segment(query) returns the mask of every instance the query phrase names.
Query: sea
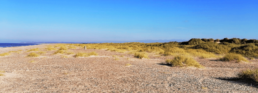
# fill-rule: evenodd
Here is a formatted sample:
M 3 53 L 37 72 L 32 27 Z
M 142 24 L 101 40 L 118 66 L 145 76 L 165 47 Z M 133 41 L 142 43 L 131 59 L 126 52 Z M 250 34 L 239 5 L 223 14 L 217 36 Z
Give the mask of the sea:
M 34 45 L 38 45 L 38 43 L 0 43 L 0 48 L 7 47 L 13 47 L 26 46 Z

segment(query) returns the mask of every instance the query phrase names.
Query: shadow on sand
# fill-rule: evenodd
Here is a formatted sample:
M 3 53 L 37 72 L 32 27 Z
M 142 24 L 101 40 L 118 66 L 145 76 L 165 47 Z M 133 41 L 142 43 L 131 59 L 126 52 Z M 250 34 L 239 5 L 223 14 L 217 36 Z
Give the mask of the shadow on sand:
M 172 67 L 172 65 L 171 64 L 161 63 L 156 63 L 159 65 Z
M 237 78 L 238 77 L 234 78 L 225 78 L 219 77 L 221 78 L 215 78 L 217 79 L 226 81 L 234 83 L 237 83 L 241 85 L 253 87 L 258 88 L 258 83 L 253 80 L 249 79 L 245 79 Z

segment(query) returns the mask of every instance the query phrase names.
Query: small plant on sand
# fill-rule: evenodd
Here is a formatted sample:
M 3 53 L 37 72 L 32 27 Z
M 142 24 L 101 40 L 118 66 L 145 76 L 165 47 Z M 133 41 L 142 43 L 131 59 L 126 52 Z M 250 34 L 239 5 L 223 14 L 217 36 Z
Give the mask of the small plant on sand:
M 68 56 L 64 55 L 62 55 L 62 58 L 68 58 Z
M 39 51 L 39 48 L 36 48 L 28 50 L 28 52 L 35 51 Z
M 244 71 L 243 71 L 238 74 L 238 77 L 244 79 L 251 79 L 257 82 L 258 84 L 258 69 L 251 70 L 249 69 Z
M 117 57 L 113 58 L 116 60 L 119 60 L 119 58 Z
M 146 53 L 138 52 L 134 54 L 134 57 L 142 59 L 143 58 L 148 58 L 148 54 Z
M 31 53 L 26 56 L 28 57 L 38 57 L 40 55 L 36 53 Z
M 250 62 L 248 60 L 241 55 L 239 54 L 230 53 L 224 56 L 224 57 L 219 60 L 224 61 L 236 61 L 237 63 L 242 62 Z
M 124 66 L 128 67 L 132 65 L 131 64 L 128 63 Z
M 32 63 L 36 63 L 35 62 L 34 60 L 32 60 L 28 62 Z
M 5 71 L 0 71 L 0 76 L 4 76 Z
M 186 67 L 191 66 L 199 68 L 200 68 L 204 67 L 201 65 L 196 61 L 192 58 L 187 56 L 176 56 L 174 59 L 170 60 L 166 60 L 166 63 L 172 65 L 173 66 Z
M 11 54 L 7 52 L 8 53 L 4 53 L 0 54 L 0 56 L 6 56 Z

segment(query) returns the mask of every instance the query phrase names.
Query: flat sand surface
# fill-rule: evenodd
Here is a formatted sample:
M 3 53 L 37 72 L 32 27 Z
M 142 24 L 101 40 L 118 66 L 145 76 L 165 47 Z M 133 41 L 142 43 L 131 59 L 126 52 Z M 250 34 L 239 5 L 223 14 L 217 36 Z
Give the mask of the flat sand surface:
M 172 58 L 174 57 L 169 57 L 150 55 L 148 59 L 140 59 L 134 58 L 132 54 L 124 53 L 120 53 L 103 50 L 88 49 L 84 50 L 83 48 L 72 49 L 68 50 L 75 53 L 80 52 L 94 52 L 98 53 L 98 56 L 93 56 L 81 58 L 75 58 L 73 53 L 69 55 L 59 54 L 52 54 L 56 51 L 47 51 L 44 49 L 47 44 L 39 45 L 5 48 L 0 48 L 0 53 L 11 51 L 22 50 L 20 53 L 13 53 L 7 56 L 0 56 L 0 70 L 5 71 L 4 76 L 0 76 L 0 92 L 3 93 L 74 93 L 122 93 L 120 92 L 127 93 L 258 93 L 258 85 L 252 81 L 236 79 L 237 75 L 241 70 L 249 68 L 258 68 L 258 60 L 252 60 L 251 63 L 238 63 L 217 61 L 214 59 L 195 59 L 207 68 L 202 69 L 173 67 L 162 64 L 168 58 Z M 47 52 L 39 57 L 26 57 L 29 53 L 27 49 L 38 48 L 42 51 Z M 115 54 L 118 57 L 114 57 Z

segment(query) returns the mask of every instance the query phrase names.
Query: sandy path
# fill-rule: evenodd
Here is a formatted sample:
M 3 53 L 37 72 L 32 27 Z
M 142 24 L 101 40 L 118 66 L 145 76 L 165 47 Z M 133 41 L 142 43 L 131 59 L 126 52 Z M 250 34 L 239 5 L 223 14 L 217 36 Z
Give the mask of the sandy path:
M 3 93 L 24 92 L 33 93 L 37 92 L 42 93 L 53 93 L 92 92 L 97 93 L 104 92 L 121 93 L 119 92 L 134 93 L 175 93 L 173 92 L 182 93 L 198 93 L 202 92 L 213 93 L 219 93 L 223 92 L 228 93 L 257 93 L 258 91 L 257 85 L 248 83 L 241 82 L 244 80 L 226 79 L 236 77 L 238 72 L 247 68 L 258 68 L 257 61 L 256 59 L 252 64 L 247 64 L 227 63 L 218 61 L 214 61 L 206 59 L 197 59 L 200 63 L 206 67 L 206 69 L 180 68 L 163 65 L 159 65 L 167 58 L 163 57 L 158 57 L 150 56 L 150 59 L 139 59 L 133 58 L 133 56 L 129 54 L 112 52 L 103 50 L 98 50 L 90 49 L 86 50 L 80 49 L 73 49 L 72 52 L 90 52 L 94 51 L 98 53 L 98 56 L 82 58 L 75 58 L 71 55 L 63 59 L 61 55 L 53 55 L 53 51 L 48 52 L 40 57 L 36 58 L 32 58 L 26 57 L 27 52 L 25 50 L 19 54 L 15 53 L 5 57 L 0 57 L 0 70 L 6 71 L 4 76 L 0 76 L 0 91 Z M 36 46 L 31 46 L 7 48 L 0 48 L 0 53 L 17 50 L 24 50 L 34 48 L 39 48 L 43 49 L 46 45 L 34 45 Z M 114 59 L 113 55 L 118 55 L 119 60 Z M 126 66 L 126 64 L 131 64 L 131 66 Z M 122 54 L 125 57 L 121 57 Z

